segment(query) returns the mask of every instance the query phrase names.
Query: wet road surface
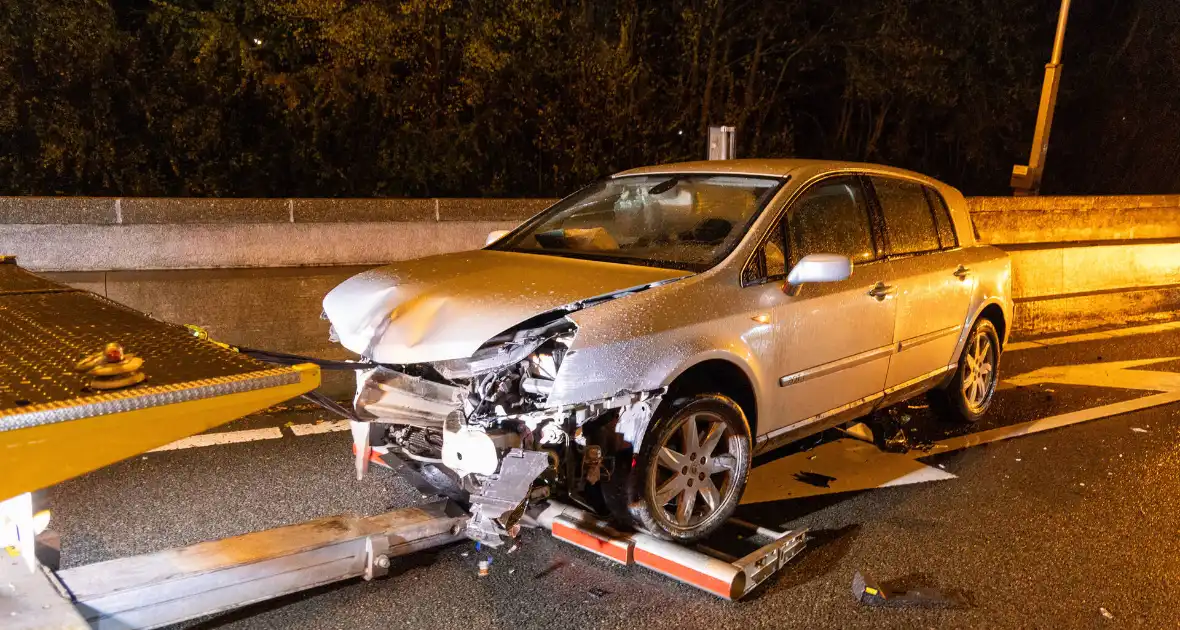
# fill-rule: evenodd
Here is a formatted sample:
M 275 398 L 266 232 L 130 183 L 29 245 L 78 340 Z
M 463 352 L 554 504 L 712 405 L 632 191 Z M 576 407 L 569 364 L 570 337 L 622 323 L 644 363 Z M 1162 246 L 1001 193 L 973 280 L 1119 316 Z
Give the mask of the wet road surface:
M 712 628 L 1177 627 L 1180 617 L 1175 596 L 1180 584 L 1180 404 L 1172 403 L 946 453 L 915 453 L 918 462 L 957 478 L 897 487 L 843 490 L 838 474 L 831 493 L 775 500 L 774 490 L 740 509 L 744 518 L 781 529 L 809 527 L 813 535 L 804 553 L 744 602 L 727 603 L 642 569 L 619 567 L 531 530 L 523 534 L 524 549 L 510 556 L 499 553 L 488 577 L 477 577 L 477 555 L 468 543 L 395 560 L 390 577 L 371 582 L 351 581 L 187 625 L 202 628 L 553 628 Z M 418 493 L 388 471 L 376 469 L 363 481 L 355 481 L 347 431 L 295 436 L 290 426 L 334 419 L 315 411 L 296 409 L 244 419 L 220 429 L 228 432 L 279 426 L 283 438 L 151 453 L 56 486 L 49 495 L 66 567 L 147 552 L 350 511 L 371 514 L 419 502 Z M 1180 373 L 1180 331 L 1028 349 L 1004 355 L 1001 375 L 1051 374 L 1046 368 L 1159 358 L 1128 376 L 1104 374 L 1036 383 L 1005 388 L 977 432 L 1139 399 L 1157 392 L 1111 385 L 1171 381 L 1148 372 Z M 849 586 L 856 570 L 903 589 L 926 585 L 956 592 L 970 604 L 957 609 L 870 608 L 854 602 Z M 916 442 L 932 443 L 962 435 L 966 430 L 941 424 L 921 402 L 892 411 Z M 765 472 L 786 458 L 770 456 L 757 460 Z M 764 473 L 760 483 L 773 488 L 781 476 Z

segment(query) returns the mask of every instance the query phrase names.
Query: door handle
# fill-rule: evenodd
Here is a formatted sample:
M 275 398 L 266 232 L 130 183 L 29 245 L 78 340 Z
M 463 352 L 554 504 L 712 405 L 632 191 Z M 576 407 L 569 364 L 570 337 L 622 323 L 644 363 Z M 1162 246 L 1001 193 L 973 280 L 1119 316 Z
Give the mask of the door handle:
M 971 273 L 971 269 L 960 264 L 952 274 L 961 280 L 966 279 Z
M 866 294 L 875 298 L 879 301 L 883 301 L 896 293 L 896 288 L 893 286 L 884 284 L 883 282 L 879 282 Z

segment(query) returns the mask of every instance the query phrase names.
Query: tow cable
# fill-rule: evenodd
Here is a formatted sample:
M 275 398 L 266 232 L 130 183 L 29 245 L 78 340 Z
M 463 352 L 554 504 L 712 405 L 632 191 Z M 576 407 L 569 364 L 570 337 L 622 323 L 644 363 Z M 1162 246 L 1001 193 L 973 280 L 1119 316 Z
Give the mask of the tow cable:
M 212 339 L 205 328 L 192 324 L 184 325 L 195 337 L 263 362 L 286 366 L 302 364 L 313 364 L 325 370 L 350 371 L 359 371 L 379 367 L 379 364 L 369 361 L 333 360 L 233 345 Z M 342 417 L 355 421 L 363 421 L 355 412 L 323 394 L 313 390 L 302 395 L 302 397 L 315 404 Z

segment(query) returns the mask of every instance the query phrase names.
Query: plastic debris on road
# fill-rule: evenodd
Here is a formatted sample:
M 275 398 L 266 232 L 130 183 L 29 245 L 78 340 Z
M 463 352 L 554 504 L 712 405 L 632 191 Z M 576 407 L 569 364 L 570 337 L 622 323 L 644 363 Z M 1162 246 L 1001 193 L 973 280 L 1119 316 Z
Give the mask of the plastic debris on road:
M 926 586 L 911 588 L 905 588 L 879 583 L 858 571 L 854 575 L 852 583 L 852 595 L 859 603 L 870 606 L 891 607 L 956 608 L 968 606 L 969 602 L 966 593 L 953 590 L 948 591 Z

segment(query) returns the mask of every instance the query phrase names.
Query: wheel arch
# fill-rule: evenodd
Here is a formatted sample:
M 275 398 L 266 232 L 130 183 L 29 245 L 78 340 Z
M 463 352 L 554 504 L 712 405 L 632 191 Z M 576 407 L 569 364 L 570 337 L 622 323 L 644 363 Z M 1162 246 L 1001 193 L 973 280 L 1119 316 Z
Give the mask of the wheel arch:
M 1001 348 L 1006 346 L 1010 328 L 1002 305 L 997 301 L 989 301 L 983 305 L 971 322 L 971 327 L 980 319 L 986 319 L 990 321 L 996 329 L 1000 340 Z
M 719 393 L 728 397 L 738 404 L 746 418 L 752 441 L 757 435 L 758 411 L 758 395 L 754 380 L 746 368 L 739 363 L 727 357 L 706 357 L 685 366 L 669 379 L 667 397 L 669 401 L 699 393 Z

